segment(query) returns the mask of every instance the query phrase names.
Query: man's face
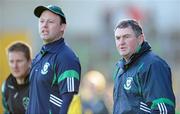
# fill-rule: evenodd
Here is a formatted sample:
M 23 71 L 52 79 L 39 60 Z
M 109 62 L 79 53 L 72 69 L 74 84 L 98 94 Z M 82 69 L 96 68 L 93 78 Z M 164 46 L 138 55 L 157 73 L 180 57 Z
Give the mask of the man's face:
M 141 35 L 137 37 L 136 36 L 134 32 L 131 27 L 126 27 L 128 28 L 117 28 L 115 31 L 115 38 L 116 46 L 120 54 L 126 61 L 130 58 L 132 54 L 134 54 L 138 46 L 142 43 L 144 38 L 143 35 Z
M 39 32 L 40 36 L 43 40 L 45 43 L 49 43 L 57 40 L 62 37 L 63 33 L 65 29 L 65 24 L 60 24 L 61 22 L 61 18 L 57 15 L 53 13 L 48 10 L 45 10 L 41 15 L 39 19 Z
M 20 51 L 12 51 L 14 52 L 9 52 L 8 55 L 8 59 L 9 65 L 11 72 L 15 78 L 23 78 L 28 74 L 31 63 L 30 59 L 29 62 L 26 58 L 24 53 Z

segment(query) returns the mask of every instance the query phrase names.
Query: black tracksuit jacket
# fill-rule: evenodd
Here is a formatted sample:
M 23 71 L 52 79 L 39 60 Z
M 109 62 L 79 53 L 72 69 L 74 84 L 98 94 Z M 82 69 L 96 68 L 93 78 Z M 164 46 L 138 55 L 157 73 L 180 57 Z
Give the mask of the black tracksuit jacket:
M 11 73 L 6 80 L 6 82 L 5 80 L 2 86 L 2 101 L 4 110 L 4 114 L 25 114 L 25 112 L 27 108 L 27 106 L 29 102 L 29 96 L 28 98 L 29 90 L 29 80 L 28 82 L 29 74 L 27 77 L 25 81 L 25 84 L 21 85 L 18 85 L 16 80 Z

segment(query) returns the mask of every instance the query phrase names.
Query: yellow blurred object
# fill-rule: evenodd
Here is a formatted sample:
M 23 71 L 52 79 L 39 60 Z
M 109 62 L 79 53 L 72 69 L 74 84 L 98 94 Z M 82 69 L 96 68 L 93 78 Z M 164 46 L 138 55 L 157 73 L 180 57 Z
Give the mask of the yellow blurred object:
M 74 95 L 73 99 L 70 105 L 68 112 L 68 114 L 82 114 L 82 110 L 81 101 L 80 95 Z
M 98 92 L 102 92 L 103 93 L 105 89 L 106 85 L 106 81 L 104 75 L 101 73 L 97 71 L 92 70 L 94 71 L 90 71 L 84 76 L 87 78 L 87 82 L 89 82 L 94 85 Z
M 92 99 L 94 99 L 94 97 L 98 97 L 103 95 L 105 91 L 106 85 L 106 80 L 103 74 L 98 71 L 94 70 L 90 70 L 92 71 L 89 71 L 84 75 L 82 80 L 80 94 L 81 94 L 81 98 L 86 101 L 88 101 Z

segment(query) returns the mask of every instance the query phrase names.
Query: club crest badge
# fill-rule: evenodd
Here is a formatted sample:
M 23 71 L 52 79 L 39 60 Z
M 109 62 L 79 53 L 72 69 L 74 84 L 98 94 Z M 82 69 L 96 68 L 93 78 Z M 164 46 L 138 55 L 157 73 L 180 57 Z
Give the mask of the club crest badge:
M 29 99 L 30 101 L 29 97 L 23 97 L 23 101 L 22 99 L 23 105 L 25 110 L 27 110 L 28 105 L 29 103 Z
M 41 74 L 45 75 L 46 74 L 48 73 L 48 67 L 51 65 L 47 62 L 46 62 L 43 67 L 43 69 L 41 69 Z
M 124 89 L 129 90 L 131 89 L 131 86 L 133 79 L 132 77 L 127 77 L 126 82 L 124 85 Z

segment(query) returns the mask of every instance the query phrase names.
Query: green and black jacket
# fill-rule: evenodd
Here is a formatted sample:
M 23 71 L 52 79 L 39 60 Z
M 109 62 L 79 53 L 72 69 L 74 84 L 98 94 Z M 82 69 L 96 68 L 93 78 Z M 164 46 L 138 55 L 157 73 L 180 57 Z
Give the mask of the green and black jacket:
M 18 85 L 16 80 L 13 76 L 11 73 L 6 80 L 6 82 L 5 80 L 2 86 L 2 101 L 4 110 L 4 114 L 25 114 L 25 112 L 27 108 L 27 106 L 29 102 L 29 96 L 28 98 L 29 90 L 29 80 L 28 82 L 29 74 L 26 78 L 25 84 L 21 85 Z

